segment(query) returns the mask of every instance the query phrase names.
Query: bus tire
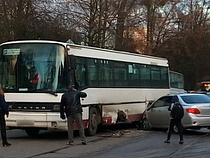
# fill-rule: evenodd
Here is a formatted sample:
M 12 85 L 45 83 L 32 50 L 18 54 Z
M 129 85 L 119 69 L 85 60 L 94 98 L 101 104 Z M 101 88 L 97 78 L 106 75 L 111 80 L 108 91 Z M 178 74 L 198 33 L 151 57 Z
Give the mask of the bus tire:
M 88 128 L 86 130 L 86 134 L 89 136 L 93 136 L 97 133 L 98 125 L 98 121 L 97 116 L 98 118 L 98 112 L 96 108 L 94 107 L 90 107 L 89 115 Z
M 38 135 L 38 134 L 40 130 L 38 129 L 25 129 L 25 133 L 26 132 L 28 136 L 34 136 Z

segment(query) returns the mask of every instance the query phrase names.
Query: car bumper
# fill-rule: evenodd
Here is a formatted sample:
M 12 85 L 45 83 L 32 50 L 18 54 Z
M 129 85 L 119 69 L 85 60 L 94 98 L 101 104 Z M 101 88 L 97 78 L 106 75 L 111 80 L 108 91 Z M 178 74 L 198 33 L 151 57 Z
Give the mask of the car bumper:
M 192 116 L 190 117 L 182 120 L 182 125 L 183 123 L 184 128 L 197 128 L 206 127 L 210 127 L 210 117 L 202 117 Z

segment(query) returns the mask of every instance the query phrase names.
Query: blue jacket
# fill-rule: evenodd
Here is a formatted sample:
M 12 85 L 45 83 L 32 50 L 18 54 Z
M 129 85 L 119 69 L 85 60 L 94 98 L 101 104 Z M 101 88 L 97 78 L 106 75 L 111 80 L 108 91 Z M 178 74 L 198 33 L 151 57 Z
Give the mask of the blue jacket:
M 5 98 L 4 96 L 0 94 L 0 110 L 2 110 L 4 114 L 8 115 L 9 114 L 8 107 L 6 103 Z

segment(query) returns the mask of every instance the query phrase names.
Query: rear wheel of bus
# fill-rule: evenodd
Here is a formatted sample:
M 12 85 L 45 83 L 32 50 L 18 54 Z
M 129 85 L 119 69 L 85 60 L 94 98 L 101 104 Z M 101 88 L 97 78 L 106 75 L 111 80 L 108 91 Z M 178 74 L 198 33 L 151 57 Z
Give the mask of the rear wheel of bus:
M 86 133 L 88 136 L 92 136 L 96 134 L 97 132 L 98 126 L 100 122 L 99 121 L 100 114 L 99 113 L 96 107 L 90 107 L 89 114 L 88 128 L 86 129 Z

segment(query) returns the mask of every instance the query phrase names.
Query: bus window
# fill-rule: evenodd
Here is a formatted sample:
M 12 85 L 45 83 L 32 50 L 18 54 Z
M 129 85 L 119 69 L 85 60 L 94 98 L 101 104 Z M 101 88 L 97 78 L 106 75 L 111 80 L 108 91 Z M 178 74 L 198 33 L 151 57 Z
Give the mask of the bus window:
M 99 75 L 99 86 L 103 87 L 107 87 L 115 85 L 112 83 L 114 83 L 113 80 L 113 69 L 111 68 L 112 64 L 112 62 L 107 60 L 99 60 L 99 73 L 98 71 Z
M 98 73 L 97 68 L 97 60 L 93 59 L 88 59 L 87 62 L 88 76 L 88 85 L 90 86 L 97 87 L 98 85 L 98 75 L 97 71 Z
M 139 66 L 136 64 L 130 64 L 128 65 L 129 79 L 129 85 L 131 86 L 135 86 L 139 87 L 140 85 L 140 75 Z
M 115 86 L 123 86 L 123 87 L 128 85 L 127 74 L 127 68 L 125 63 L 115 62 L 114 65 L 114 74 L 115 82 Z
M 83 58 L 76 58 L 77 62 L 76 60 L 77 64 L 76 65 L 76 70 L 75 74 L 76 72 L 75 76 L 76 74 L 76 79 L 80 87 L 82 87 L 87 86 L 86 75 L 86 60 Z
M 150 67 L 146 65 L 141 65 L 140 70 L 141 85 L 141 87 L 151 87 L 151 83 L 150 85 L 151 82 L 150 79 L 151 81 L 150 68 Z

